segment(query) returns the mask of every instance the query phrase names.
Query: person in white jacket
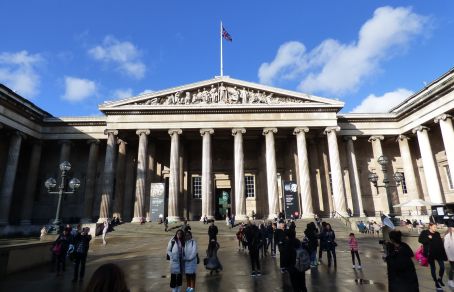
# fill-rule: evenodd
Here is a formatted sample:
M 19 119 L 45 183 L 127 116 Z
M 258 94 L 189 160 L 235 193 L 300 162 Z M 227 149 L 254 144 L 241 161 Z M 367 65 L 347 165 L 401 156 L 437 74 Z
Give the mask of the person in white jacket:
M 170 262 L 171 281 L 170 282 L 171 292 L 180 292 L 182 284 L 182 276 L 184 272 L 183 256 L 185 243 L 184 240 L 184 233 L 180 228 L 176 233 L 174 237 L 169 241 L 167 248 L 167 258 Z
M 184 266 L 187 283 L 187 287 L 186 292 L 193 292 L 195 288 L 196 275 L 197 269 L 197 265 L 199 262 L 197 242 L 192 238 L 192 234 L 190 231 L 186 231 L 185 235 L 184 258 Z
M 449 278 L 448 285 L 453 288 L 454 288 L 454 283 L 453 279 L 454 273 L 454 220 L 449 220 L 447 226 L 448 224 L 448 230 L 445 235 L 444 238 L 444 246 L 450 265 Z

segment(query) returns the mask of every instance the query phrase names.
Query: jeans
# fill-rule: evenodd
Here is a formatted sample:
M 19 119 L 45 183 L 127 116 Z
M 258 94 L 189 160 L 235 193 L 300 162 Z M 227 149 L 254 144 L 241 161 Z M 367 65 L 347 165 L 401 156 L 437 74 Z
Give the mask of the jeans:
M 433 260 L 429 260 L 429 263 L 431 271 L 431 275 L 435 283 L 436 281 L 437 283 L 436 272 L 435 261 L 437 261 L 440 269 L 439 272 L 439 278 L 442 278 L 444 274 L 445 269 L 444 262 L 444 261 L 439 259 L 437 260 L 431 259 Z
M 358 261 L 358 265 L 361 265 L 361 261 L 359 256 L 359 252 L 357 251 L 351 250 L 352 264 L 355 265 L 355 254 Z
M 313 249 L 315 250 L 310 250 L 310 253 L 309 251 L 311 265 L 315 265 L 316 263 L 316 257 L 317 249 Z
M 327 250 L 328 260 L 328 266 L 331 266 L 331 260 L 333 257 L 334 263 L 334 265 L 337 266 L 337 260 L 336 255 L 335 248 L 331 248 L 333 249 L 329 249 Z
M 87 256 L 87 254 L 76 253 L 75 261 L 74 274 L 74 280 L 77 280 L 78 278 L 83 279 L 84 277 L 85 271 L 85 267 Z M 80 268 L 80 274 L 79 272 L 79 266 Z
M 259 251 L 257 248 L 256 248 L 251 248 L 250 247 L 249 252 L 251 263 L 251 267 L 252 271 L 260 271 Z

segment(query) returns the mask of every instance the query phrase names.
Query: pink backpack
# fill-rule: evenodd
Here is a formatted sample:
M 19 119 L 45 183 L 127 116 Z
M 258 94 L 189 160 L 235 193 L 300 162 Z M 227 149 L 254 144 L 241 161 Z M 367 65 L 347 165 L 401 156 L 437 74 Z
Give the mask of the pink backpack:
M 418 261 L 421 266 L 428 266 L 428 261 L 427 257 L 424 256 L 424 248 L 422 244 L 416 251 L 415 253 L 415 257 L 417 261 Z

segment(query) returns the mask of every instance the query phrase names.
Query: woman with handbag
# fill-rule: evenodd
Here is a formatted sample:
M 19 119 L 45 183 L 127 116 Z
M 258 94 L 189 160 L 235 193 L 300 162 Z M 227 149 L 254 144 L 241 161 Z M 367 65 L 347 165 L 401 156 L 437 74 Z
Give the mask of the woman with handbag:
M 423 244 L 424 248 L 424 252 L 428 259 L 431 271 L 431 275 L 434 282 L 437 290 L 442 290 L 442 286 L 445 286 L 442 280 L 444 273 L 445 268 L 444 263 L 447 259 L 447 257 L 442 239 L 440 233 L 436 231 L 437 229 L 437 225 L 433 223 L 429 223 L 429 229 L 422 231 L 419 237 L 418 241 Z M 437 277 L 435 261 L 439 264 L 438 279 Z
M 207 252 L 207 256 L 204 260 L 204 263 L 207 270 L 210 270 L 210 276 L 214 270 L 217 274 L 221 269 L 222 271 L 222 266 L 218 258 L 217 253 L 220 247 L 218 243 L 215 239 L 211 239 L 208 246 Z
M 182 275 L 184 271 L 183 256 L 183 250 L 185 245 L 184 238 L 184 233 L 180 228 L 176 233 L 174 237 L 169 241 L 167 248 L 167 258 L 170 262 L 171 277 L 170 286 L 173 292 L 177 292 L 181 291 L 182 281 Z
M 331 267 L 331 262 L 332 258 L 334 262 L 334 267 L 337 267 L 337 261 L 335 247 L 336 249 L 337 244 L 335 241 L 335 233 L 332 229 L 331 225 L 327 222 L 324 235 L 325 239 L 324 237 L 327 252 L 328 260 L 328 267 Z
M 195 284 L 197 268 L 197 265 L 199 262 L 197 243 L 192 237 L 192 233 L 190 231 L 186 231 L 185 235 L 184 256 L 184 269 L 187 283 L 187 287 L 186 292 L 193 292 L 195 288 Z

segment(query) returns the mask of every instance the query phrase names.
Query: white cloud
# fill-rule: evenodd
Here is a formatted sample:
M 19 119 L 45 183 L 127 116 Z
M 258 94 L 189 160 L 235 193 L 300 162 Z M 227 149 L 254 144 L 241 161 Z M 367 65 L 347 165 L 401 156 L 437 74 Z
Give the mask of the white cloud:
M 140 79 L 145 76 L 146 68 L 145 64 L 140 60 L 141 53 L 137 47 L 133 43 L 126 41 L 122 42 L 111 36 L 106 36 L 101 44 L 92 48 L 88 51 L 89 55 L 96 60 L 108 63 L 112 63 L 116 65 L 118 71 L 135 78 Z
M 0 53 L 0 81 L 22 96 L 29 98 L 33 98 L 39 93 L 38 89 L 40 82 L 40 78 L 36 70 L 36 66 L 44 60 L 39 54 L 31 54 L 24 50 L 22 51 L 13 53 L 5 52 Z
M 274 60 L 270 63 L 264 63 L 260 66 L 258 74 L 260 82 L 268 84 L 284 79 L 289 79 L 299 81 L 298 88 L 303 91 L 311 92 L 320 92 L 332 94 L 341 94 L 357 90 L 363 80 L 378 71 L 382 62 L 390 58 L 407 47 L 410 41 L 416 36 L 422 34 L 428 19 L 411 11 L 411 8 L 400 7 L 394 8 L 386 6 L 375 10 L 373 17 L 364 23 L 359 32 L 357 41 L 348 44 L 344 44 L 332 39 L 326 39 L 310 52 L 306 52 L 304 44 L 294 41 L 285 43 L 281 45 Z
M 150 89 L 146 89 L 144 90 L 137 95 L 140 95 L 149 93 L 153 93 L 155 91 Z
M 372 94 L 366 97 L 361 103 L 350 112 L 355 113 L 382 113 L 389 112 L 390 109 L 396 106 L 408 97 L 414 93 L 407 89 L 401 88 L 391 92 L 388 92 L 381 96 L 376 96 Z
M 126 89 L 118 89 L 113 92 L 113 97 L 116 99 L 122 99 L 127 98 L 133 96 L 133 90 L 130 88 Z
M 79 78 L 66 76 L 65 79 L 65 94 L 61 97 L 64 99 L 73 102 L 78 102 L 96 94 L 97 87 L 95 82 L 87 79 L 83 79 Z

